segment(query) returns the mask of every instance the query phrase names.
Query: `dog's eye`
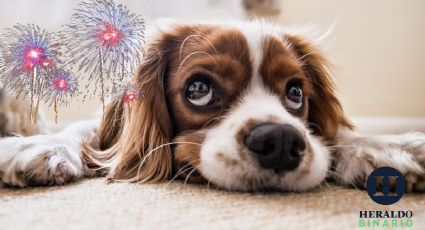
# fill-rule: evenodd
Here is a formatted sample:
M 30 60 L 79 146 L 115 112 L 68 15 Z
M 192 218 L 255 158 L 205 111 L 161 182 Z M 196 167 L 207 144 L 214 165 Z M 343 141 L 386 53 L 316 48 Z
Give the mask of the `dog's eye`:
M 204 106 L 209 105 L 212 101 L 214 95 L 213 89 L 210 83 L 204 80 L 196 80 L 189 84 L 187 89 L 186 92 L 186 96 L 189 102 L 197 106 Z
M 296 110 L 300 109 L 302 107 L 303 101 L 303 93 L 301 88 L 297 86 L 290 86 L 292 87 L 288 87 L 286 93 L 286 100 L 287 104 L 291 109 Z

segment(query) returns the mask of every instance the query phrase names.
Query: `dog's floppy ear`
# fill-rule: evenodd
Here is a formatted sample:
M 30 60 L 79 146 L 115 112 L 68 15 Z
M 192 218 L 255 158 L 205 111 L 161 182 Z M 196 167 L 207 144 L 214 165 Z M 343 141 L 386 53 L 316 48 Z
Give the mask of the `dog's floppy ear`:
M 332 140 L 336 133 L 339 126 L 347 127 L 347 128 L 352 129 L 353 127 L 349 120 L 345 116 L 341 105 L 335 93 L 335 88 L 328 67 L 329 66 L 327 61 L 318 49 L 309 41 L 298 36 L 288 35 L 288 39 L 297 55 L 303 65 L 303 71 L 311 80 L 313 88 L 313 94 L 309 99 L 309 104 L 308 121 L 315 133 L 322 136 L 328 140 Z
M 118 99 L 110 103 L 105 112 L 104 117 L 98 132 L 98 150 L 83 151 L 83 155 L 88 164 L 97 167 L 109 168 L 109 173 L 108 178 L 114 180 L 136 182 L 153 182 L 166 180 L 172 172 L 172 154 L 170 146 L 166 144 L 172 140 L 173 131 L 165 97 L 164 82 L 167 61 L 164 54 L 161 50 L 158 43 L 151 43 L 147 48 L 145 55 L 134 81 L 136 88 L 140 91 L 142 96 L 131 104 L 131 105 L 124 104 L 123 99 Z M 131 109 L 126 109 L 127 105 Z

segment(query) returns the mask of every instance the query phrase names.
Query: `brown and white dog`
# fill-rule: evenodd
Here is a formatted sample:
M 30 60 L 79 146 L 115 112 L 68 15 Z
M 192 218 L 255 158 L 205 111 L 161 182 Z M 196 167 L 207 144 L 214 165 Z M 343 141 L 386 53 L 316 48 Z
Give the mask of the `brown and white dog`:
M 319 185 L 329 176 L 342 185 L 363 186 L 368 175 L 375 167 L 390 166 L 396 168 L 406 176 L 408 191 L 425 190 L 425 137 L 421 132 L 390 136 L 361 136 L 353 131 L 353 126 L 344 114 L 335 92 L 326 61 L 313 40 L 302 37 L 296 32 L 262 21 L 245 22 L 233 21 L 226 22 L 192 23 L 169 23 L 165 26 L 155 26 L 149 36 L 143 61 L 133 81 L 144 97 L 131 105 L 131 110 L 127 110 L 123 101 L 115 100 L 109 104 L 101 121 L 85 121 L 74 124 L 57 134 L 5 138 L 0 141 L 0 176 L 2 183 L 19 187 L 60 184 L 101 173 L 114 181 L 145 182 L 160 182 L 179 178 L 196 183 L 210 183 L 222 188 L 242 191 L 272 189 L 291 191 L 306 191 Z

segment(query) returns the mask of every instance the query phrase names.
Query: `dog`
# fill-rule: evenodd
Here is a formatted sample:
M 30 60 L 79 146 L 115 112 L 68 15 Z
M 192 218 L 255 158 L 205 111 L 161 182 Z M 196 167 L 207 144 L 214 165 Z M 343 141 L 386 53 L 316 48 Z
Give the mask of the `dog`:
M 425 135 L 421 133 L 408 133 L 399 135 L 369 136 L 358 134 L 344 112 L 335 91 L 328 63 L 315 40 L 296 31 L 258 20 L 247 22 L 240 21 L 193 23 L 169 22 L 154 26 L 148 31 L 145 54 L 134 79 L 134 84 L 143 96 L 129 105 L 119 98 L 110 102 L 99 120 L 82 121 L 71 125 L 59 133 L 0 139 L 0 177 L 3 184 L 16 187 L 62 184 L 92 176 L 106 176 L 108 180 L 147 183 L 168 181 L 182 179 L 189 183 L 211 184 L 219 188 L 238 191 L 278 190 L 285 191 L 307 191 L 320 185 L 328 178 L 341 185 L 352 187 L 364 187 L 368 176 L 376 167 L 389 166 L 397 169 L 406 177 L 406 191 L 424 191 Z

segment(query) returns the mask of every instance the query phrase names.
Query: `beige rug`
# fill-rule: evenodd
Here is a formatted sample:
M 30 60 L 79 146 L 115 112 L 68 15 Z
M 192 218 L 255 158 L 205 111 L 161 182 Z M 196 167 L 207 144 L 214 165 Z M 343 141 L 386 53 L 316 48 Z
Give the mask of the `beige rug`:
M 220 229 L 358 229 L 359 210 L 410 210 L 414 212 L 413 222 L 415 227 L 407 229 L 425 229 L 425 194 L 410 194 L 405 196 L 396 204 L 389 206 L 380 206 L 372 202 L 365 191 L 343 188 L 331 185 L 324 185 L 314 191 L 306 193 L 260 193 L 256 194 L 228 192 L 202 186 L 184 185 L 179 182 L 169 184 L 147 185 L 120 183 L 106 184 L 103 178 L 86 180 L 70 185 L 44 188 L 16 189 L 0 189 L 0 229 L 154 229 L 202 229 L 207 228 Z

